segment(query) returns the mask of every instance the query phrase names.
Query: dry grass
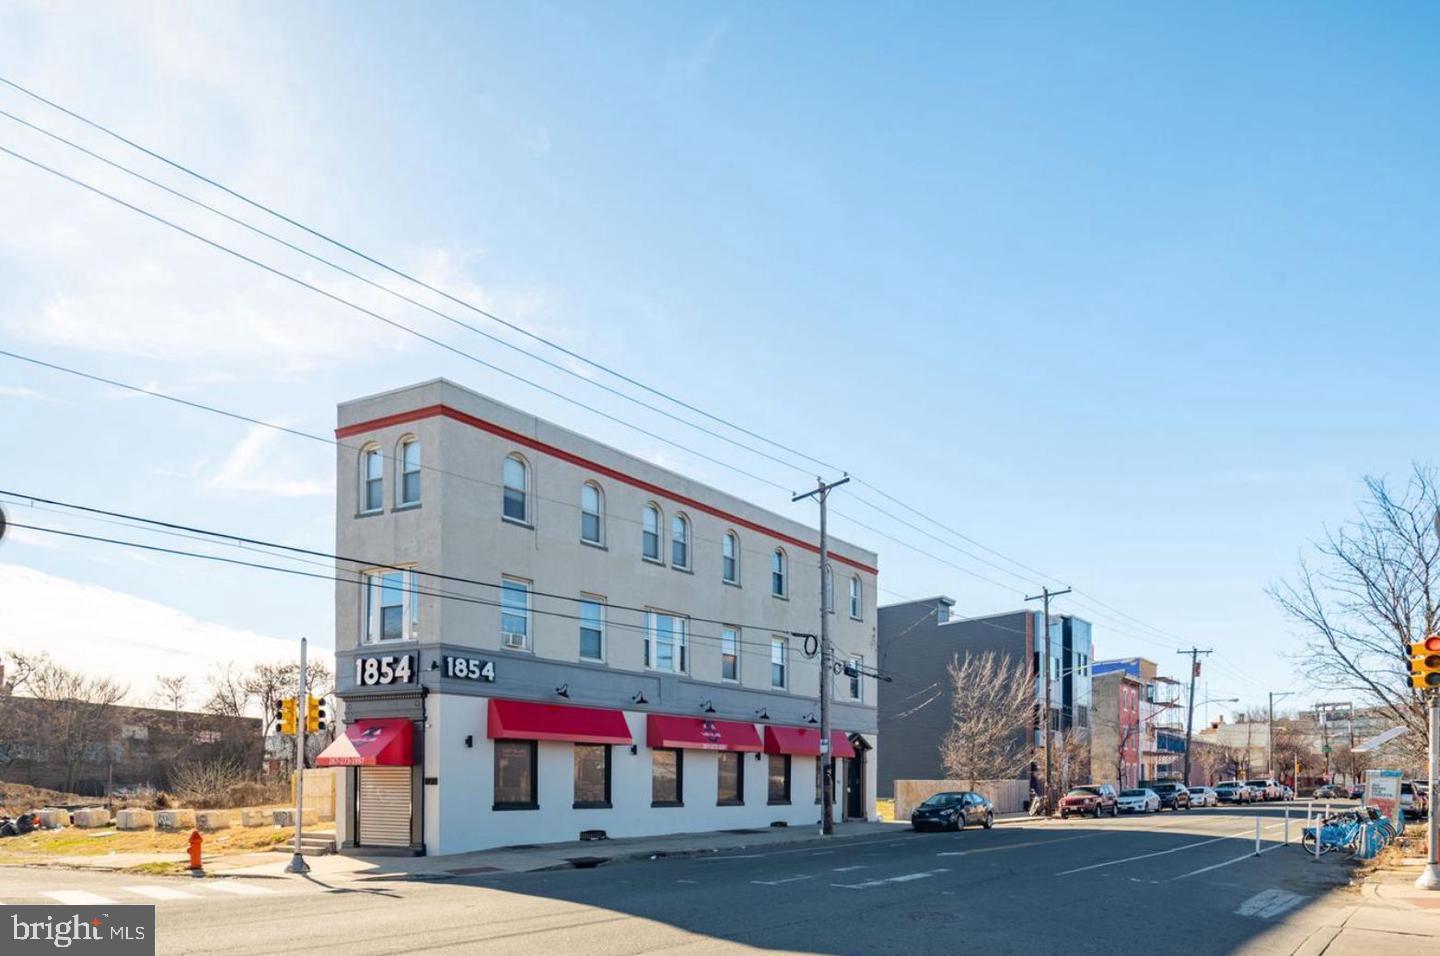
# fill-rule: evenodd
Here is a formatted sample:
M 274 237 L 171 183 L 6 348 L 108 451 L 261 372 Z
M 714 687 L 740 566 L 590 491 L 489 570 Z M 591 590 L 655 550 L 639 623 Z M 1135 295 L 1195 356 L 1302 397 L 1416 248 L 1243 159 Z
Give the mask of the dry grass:
M 88 802 L 103 805 L 103 798 L 88 798 L 75 794 L 35 787 L 24 784 L 0 781 L 0 814 L 16 815 L 46 806 L 83 804 Z
M 36 862 L 49 858 L 69 856 L 93 856 L 121 853 L 179 854 L 188 852 L 189 832 L 151 831 L 119 831 L 109 827 L 97 829 L 66 828 L 54 831 L 44 831 L 0 840 L 0 864 Z M 293 828 L 266 827 L 235 828 L 205 835 L 203 848 L 206 856 L 264 850 L 293 838 Z
M 1383 849 L 1374 858 L 1360 863 L 1357 873 L 1363 876 L 1380 871 L 1401 867 L 1403 859 L 1424 857 L 1426 853 L 1426 836 L 1424 823 L 1409 824 L 1399 839 Z
M 893 798 L 876 798 L 876 809 L 878 820 L 889 822 L 894 822 L 895 803 Z

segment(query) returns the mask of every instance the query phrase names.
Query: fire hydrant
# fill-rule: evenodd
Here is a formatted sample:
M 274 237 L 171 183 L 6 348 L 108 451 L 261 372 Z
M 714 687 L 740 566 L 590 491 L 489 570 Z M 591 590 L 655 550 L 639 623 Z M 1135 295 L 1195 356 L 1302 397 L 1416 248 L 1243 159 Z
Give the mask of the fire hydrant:
M 189 870 L 194 875 L 202 875 L 202 852 L 203 838 L 199 830 L 192 830 L 189 840 Z

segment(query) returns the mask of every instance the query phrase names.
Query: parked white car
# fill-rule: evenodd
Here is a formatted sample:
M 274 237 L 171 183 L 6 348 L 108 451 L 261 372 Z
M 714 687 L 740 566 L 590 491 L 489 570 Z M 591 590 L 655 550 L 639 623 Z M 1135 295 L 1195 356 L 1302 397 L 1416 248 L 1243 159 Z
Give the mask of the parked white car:
M 1117 799 L 1117 811 L 1138 813 L 1159 812 L 1160 806 L 1160 798 L 1153 790 L 1146 788 L 1137 788 L 1122 790 Z
M 1208 786 L 1189 786 L 1192 807 L 1214 807 L 1219 805 L 1219 797 L 1215 790 Z

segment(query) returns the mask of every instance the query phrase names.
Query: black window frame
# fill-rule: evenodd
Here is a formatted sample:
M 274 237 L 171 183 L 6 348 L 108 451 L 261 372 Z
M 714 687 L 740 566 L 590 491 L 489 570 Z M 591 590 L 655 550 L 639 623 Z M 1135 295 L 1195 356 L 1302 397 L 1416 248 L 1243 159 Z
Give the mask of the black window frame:
M 787 754 L 769 754 L 767 762 L 767 806 L 791 805 L 792 783 L 792 763 L 791 756 Z M 782 796 L 776 797 L 774 789 L 775 776 L 774 771 L 776 758 L 780 760 L 783 771 Z
M 602 748 L 604 756 L 604 796 L 602 800 L 580 800 L 578 792 L 579 781 L 578 774 L 572 777 L 572 809 L 612 809 L 612 776 L 613 758 L 611 745 L 575 742 L 572 746 L 572 776 L 578 765 L 581 748 Z
M 493 775 L 492 782 L 492 809 L 496 811 L 523 810 L 538 810 L 538 742 L 534 740 L 508 739 L 497 739 L 494 743 Z M 500 757 L 502 745 L 527 745 L 530 762 L 530 801 L 511 801 L 501 802 L 498 798 L 498 783 L 500 775 Z
M 651 808 L 684 807 L 684 750 L 679 748 L 652 748 L 652 797 Z M 675 761 L 675 800 L 654 800 L 654 757 L 655 753 L 669 753 L 674 755 Z
M 744 789 L 745 765 L 744 754 L 737 751 L 718 751 L 717 756 L 717 806 L 744 806 Z M 734 758 L 736 766 L 736 797 L 728 798 L 721 796 L 719 788 L 720 772 L 719 763 L 728 758 Z

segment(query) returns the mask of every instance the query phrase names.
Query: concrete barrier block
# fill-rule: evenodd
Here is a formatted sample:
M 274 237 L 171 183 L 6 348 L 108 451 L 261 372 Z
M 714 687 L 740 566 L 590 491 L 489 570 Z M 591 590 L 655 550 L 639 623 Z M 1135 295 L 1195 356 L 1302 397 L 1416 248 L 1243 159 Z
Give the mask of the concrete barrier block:
M 70 824 L 70 815 L 69 811 L 56 808 L 45 808 L 33 812 L 40 820 L 40 826 L 49 829 L 56 829 Z
M 155 811 L 155 824 L 157 828 L 168 830 L 194 829 L 196 824 L 196 815 L 194 809 L 171 809 Z
M 273 812 L 269 810 L 250 808 L 241 809 L 241 825 L 245 827 L 256 827 L 274 825 Z
M 155 824 L 154 812 L 142 809 L 122 809 L 116 812 L 116 825 L 119 830 L 127 831 L 151 829 Z
M 284 827 L 295 827 L 295 811 L 291 809 L 272 810 L 274 825 Z M 307 825 L 319 823 L 319 816 L 317 811 L 307 807 L 303 812 L 302 819 L 303 823 Z
M 87 828 L 95 828 L 107 826 L 111 823 L 111 817 L 109 811 L 103 808 L 85 808 L 73 812 L 73 822 L 76 827 Z
M 226 829 L 231 826 L 231 813 L 227 810 L 203 810 L 197 812 L 196 817 L 198 830 L 211 831 Z

